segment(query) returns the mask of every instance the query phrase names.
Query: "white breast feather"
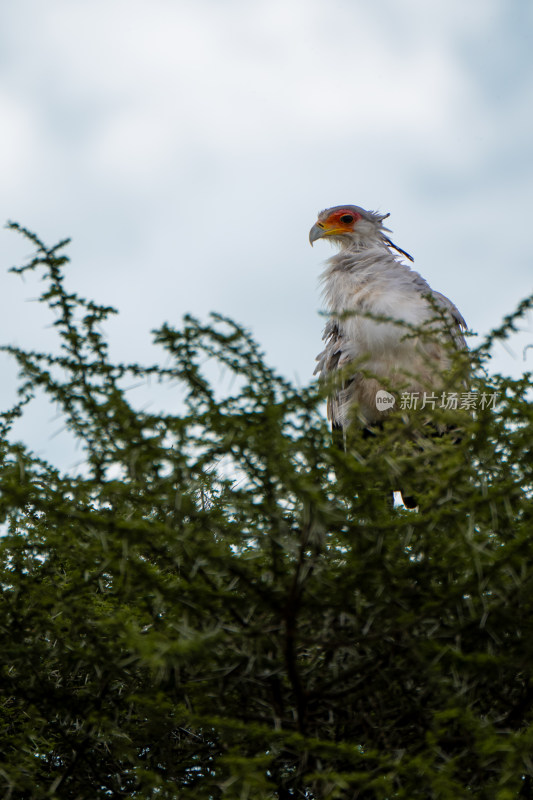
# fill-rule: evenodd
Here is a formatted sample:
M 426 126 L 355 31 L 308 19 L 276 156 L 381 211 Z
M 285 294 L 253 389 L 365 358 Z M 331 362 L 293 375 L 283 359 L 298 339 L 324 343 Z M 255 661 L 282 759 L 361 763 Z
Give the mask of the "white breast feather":
M 420 275 L 396 259 L 386 247 L 376 246 L 360 251 L 346 249 L 330 259 L 322 277 L 324 299 L 331 316 L 324 333 L 326 348 L 318 357 L 317 371 L 324 378 L 354 362 L 354 373 L 346 376 L 343 384 L 329 400 L 328 413 L 334 425 L 346 426 L 350 420 L 351 407 L 355 405 L 363 422 L 372 424 L 385 415 L 376 408 L 376 392 L 381 388 L 413 393 L 436 392 L 443 386 L 443 376 L 450 364 L 449 342 L 455 340 L 456 345 L 464 346 L 461 328 L 466 326 L 458 310 L 446 297 L 432 290 Z M 409 336 L 409 328 L 395 323 L 376 320 L 364 315 L 384 317 L 416 327 L 425 326 L 432 333 L 431 338 Z M 437 308 L 443 310 L 446 320 L 438 320 Z M 423 295 L 431 295 L 431 301 Z

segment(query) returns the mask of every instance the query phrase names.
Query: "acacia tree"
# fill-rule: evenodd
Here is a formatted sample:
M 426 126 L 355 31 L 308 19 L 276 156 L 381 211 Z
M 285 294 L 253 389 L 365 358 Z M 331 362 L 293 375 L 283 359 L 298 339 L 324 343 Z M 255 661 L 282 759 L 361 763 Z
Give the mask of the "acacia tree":
M 333 443 L 322 410 L 324 387 L 296 387 L 270 369 L 250 334 L 229 320 L 216 315 L 205 325 L 188 316 L 179 330 L 165 324 L 154 334 L 164 356 L 163 365 L 112 364 L 100 326 L 114 310 L 79 297 L 64 286 L 65 242 L 48 249 L 36 236 L 12 224 L 33 244 L 36 257 L 14 272 L 40 271 L 46 283 L 40 300 L 53 310 L 60 346 L 55 354 L 5 346 L 20 368 L 19 401 L 2 416 L 0 456 L 2 536 L 0 778 L 4 798 L 132 798 L 273 799 L 512 798 L 533 796 L 533 681 L 532 410 L 528 400 L 529 376 L 516 380 L 482 371 L 494 340 L 505 337 L 532 302 L 527 301 L 475 351 L 474 393 L 499 396 L 496 410 L 485 403 L 460 421 L 463 433 L 421 440 L 409 435 L 421 422 L 415 410 L 392 416 L 379 437 L 365 437 L 355 429 L 347 452 Z M 12 438 L 11 426 L 41 390 L 57 405 L 84 454 L 83 470 L 61 471 Z M 132 377 L 172 383 L 183 402 L 180 412 L 151 413 L 134 408 L 126 388 Z M 405 481 L 422 500 L 416 513 L 392 507 L 385 497 Z M 224 394 L 207 379 L 214 361 L 235 376 L 232 390 Z

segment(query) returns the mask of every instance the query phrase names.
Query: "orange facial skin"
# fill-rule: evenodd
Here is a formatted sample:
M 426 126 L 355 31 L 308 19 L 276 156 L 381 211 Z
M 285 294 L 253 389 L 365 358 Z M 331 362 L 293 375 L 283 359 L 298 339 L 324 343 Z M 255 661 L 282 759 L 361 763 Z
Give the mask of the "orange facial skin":
M 333 211 L 324 221 L 319 218 L 318 224 L 321 228 L 323 224 L 325 230 L 329 233 L 344 233 L 353 231 L 354 226 L 361 217 L 362 216 L 358 213 L 346 208 Z
M 311 245 L 316 239 L 328 236 L 336 236 L 353 232 L 354 228 L 358 221 L 362 218 L 360 214 L 352 208 L 346 207 L 336 207 L 335 209 L 319 214 L 317 223 L 312 228 L 310 234 L 310 239 Z M 328 216 L 322 216 L 327 212 Z

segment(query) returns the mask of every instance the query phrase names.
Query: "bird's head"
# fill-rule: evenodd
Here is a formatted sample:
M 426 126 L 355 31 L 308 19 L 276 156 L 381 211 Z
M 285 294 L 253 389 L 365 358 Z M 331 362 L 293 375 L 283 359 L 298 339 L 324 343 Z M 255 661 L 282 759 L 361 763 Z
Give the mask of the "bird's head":
M 347 205 L 338 206 L 321 211 L 318 215 L 317 221 L 312 227 L 309 235 L 310 243 L 313 244 L 317 239 L 326 237 L 342 246 L 348 246 L 355 241 L 359 241 L 363 238 L 379 238 L 379 233 L 382 228 L 382 221 L 390 215 L 381 215 L 367 211 L 357 206 Z
M 412 257 L 404 251 L 394 245 L 386 235 L 389 230 L 383 226 L 383 222 L 390 214 L 383 215 L 352 205 L 345 205 L 330 208 L 319 212 L 317 221 L 310 230 L 309 237 L 311 245 L 318 239 L 326 238 L 344 248 L 355 246 L 360 247 L 372 246 L 378 243 L 395 249 L 413 261 Z

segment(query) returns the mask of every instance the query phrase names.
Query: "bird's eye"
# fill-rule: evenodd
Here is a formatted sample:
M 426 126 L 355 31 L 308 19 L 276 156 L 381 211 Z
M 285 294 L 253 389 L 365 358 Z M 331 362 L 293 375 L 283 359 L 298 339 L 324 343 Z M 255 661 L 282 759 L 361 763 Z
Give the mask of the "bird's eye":
M 343 214 L 340 218 L 340 222 L 347 224 L 351 223 L 354 221 L 354 217 L 350 214 Z

